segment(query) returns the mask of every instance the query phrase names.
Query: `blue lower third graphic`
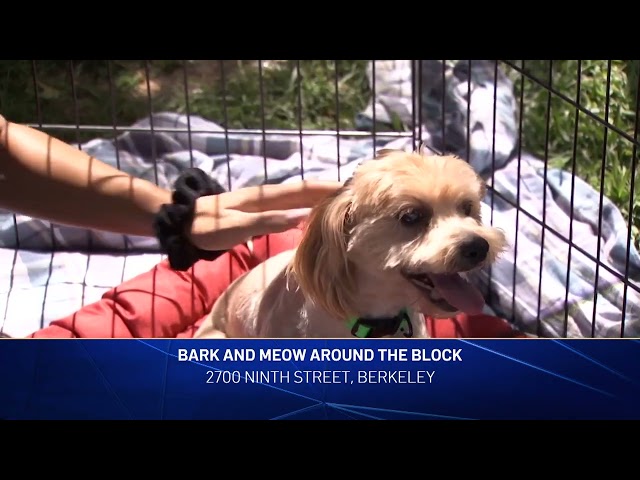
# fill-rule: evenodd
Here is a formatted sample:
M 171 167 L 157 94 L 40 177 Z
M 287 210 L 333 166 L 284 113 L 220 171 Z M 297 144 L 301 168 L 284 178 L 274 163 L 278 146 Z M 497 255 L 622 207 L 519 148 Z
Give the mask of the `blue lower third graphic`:
M 640 419 L 640 341 L 632 340 L 349 340 L 9 340 L 0 342 L 0 418 L 9 419 L 395 419 Z

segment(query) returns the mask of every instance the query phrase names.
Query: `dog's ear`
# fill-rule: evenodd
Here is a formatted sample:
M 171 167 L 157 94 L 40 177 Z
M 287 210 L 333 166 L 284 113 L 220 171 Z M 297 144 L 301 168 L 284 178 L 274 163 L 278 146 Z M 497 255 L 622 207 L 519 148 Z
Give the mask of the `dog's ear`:
M 306 230 L 296 252 L 291 268 L 302 291 L 308 299 L 338 319 L 346 319 L 353 315 L 352 308 L 354 293 L 354 282 L 347 254 L 350 209 L 352 205 L 352 193 L 349 187 L 345 186 L 333 195 L 327 198 L 313 209 L 307 222 Z

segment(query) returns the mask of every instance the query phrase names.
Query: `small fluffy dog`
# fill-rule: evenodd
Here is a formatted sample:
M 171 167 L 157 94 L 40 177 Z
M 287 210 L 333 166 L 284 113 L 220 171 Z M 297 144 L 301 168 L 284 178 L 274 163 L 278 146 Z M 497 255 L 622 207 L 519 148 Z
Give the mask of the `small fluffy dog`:
M 452 156 L 428 156 L 421 150 L 414 153 L 383 149 L 374 160 L 364 162 L 338 192 L 317 206 L 310 215 L 305 233 L 297 249 L 276 255 L 236 280 L 220 298 L 196 334 L 196 338 L 249 337 L 277 338 L 402 337 L 427 337 L 424 315 L 435 317 L 450 317 L 461 311 L 471 314 L 480 312 L 484 304 L 483 295 L 459 274 L 486 266 L 495 260 L 505 247 L 505 238 L 502 231 L 482 224 L 480 206 L 486 185 L 467 162 Z

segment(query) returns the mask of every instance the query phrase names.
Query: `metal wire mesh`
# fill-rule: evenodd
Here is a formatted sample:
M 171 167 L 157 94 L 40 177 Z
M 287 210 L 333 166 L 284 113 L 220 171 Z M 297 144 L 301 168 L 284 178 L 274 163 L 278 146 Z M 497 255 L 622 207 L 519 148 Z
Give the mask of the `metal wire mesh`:
M 630 279 L 630 253 L 632 249 L 637 210 L 635 198 L 635 177 L 637 165 L 639 95 L 640 81 L 633 78 L 636 95 L 632 121 L 623 126 L 612 121 L 610 113 L 616 108 L 617 99 L 612 97 L 612 60 L 606 61 L 603 104 L 585 103 L 582 86 L 584 64 L 578 60 L 573 93 L 554 84 L 556 61 L 548 61 L 548 70 L 541 75 L 529 69 L 526 61 L 501 60 L 492 62 L 493 88 L 492 116 L 491 168 L 488 176 L 490 223 L 494 223 L 494 204 L 498 200 L 515 208 L 513 263 L 518 263 L 520 223 L 523 217 L 541 226 L 540 249 L 537 288 L 536 334 L 544 335 L 542 312 L 543 263 L 546 241 L 552 235 L 568 245 L 566 284 L 564 299 L 564 327 L 561 336 L 567 336 L 570 305 L 569 290 L 572 256 L 577 252 L 595 263 L 595 279 L 591 336 L 596 336 L 595 325 L 600 270 L 605 270 L 623 284 L 620 335 L 624 336 L 629 291 L 640 293 L 638 285 Z M 261 137 L 264 145 L 271 136 L 298 136 L 301 178 L 306 176 L 304 158 L 305 142 L 318 137 L 333 137 L 336 141 L 336 167 L 346 164 L 341 155 L 341 142 L 345 139 L 367 138 L 371 140 L 371 155 L 375 153 L 382 140 L 409 138 L 414 149 L 423 141 L 423 127 L 430 114 L 423 106 L 425 92 L 423 60 L 411 61 L 411 95 L 410 128 L 403 131 L 388 129 L 380 130 L 376 108 L 372 109 L 371 130 L 342 127 L 345 105 L 340 93 L 343 78 L 338 61 L 334 61 L 334 75 L 330 82 L 333 90 L 332 108 L 335 128 L 306 128 L 302 84 L 304 60 L 295 60 L 292 65 L 295 128 L 275 128 L 266 110 L 266 93 L 272 86 L 265 79 L 266 61 L 257 61 L 257 89 L 259 100 L 259 128 L 235 128 L 231 126 L 228 88 L 230 76 L 228 64 L 219 60 L 217 83 L 220 91 L 221 118 L 211 119 L 221 124 L 226 146 L 228 185 L 231 185 L 230 150 L 230 135 L 253 134 Z M 571 173 L 570 219 L 568 236 L 549 225 L 547 217 L 547 188 L 543 189 L 541 215 L 521 204 L 523 147 L 526 143 L 523 132 L 528 113 L 525 98 L 526 88 L 535 88 L 546 93 L 541 98 L 544 123 L 541 133 L 544 182 L 546 186 L 550 160 L 551 127 L 553 115 L 573 118 L 573 130 L 560 133 L 572 138 L 572 154 L 564 168 Z M 148 126 L 134 126 L 123 124 L 116 116 L 116 106 L 127 100 L 118 97 L 112 61 L 106 61 L 108 92 L 109 99 L 101 99 L 109 105 L 111 124 L 83 123 L 78 108 L 77 78 L 78 62 L 69 62 L 68 69 L 74 122 L 46 122 L 42 99 L 43 84 L 48 83 L 39 70 L 40 63 L 34 60 L 30 63 L 36 117 L 23 121 L 28 125 L 72 141 L 70 135 L 75 135 L 74 141 L 82 148 L 83 140 L 90 137 L 121 135 L 126 132 L 175 133 L 187 133 L 191 167 L 194 163 L 192 135 L 221 132 L 193 127 L 190 121 L 193 110 L 193 89 L 187 61 L 181 61 L 180 70 L 181 83 L 174 87 L 183 90 L 183 112 L 187 118 L 187 127 L 168 128 L 154 125 L 155 104 L 150 61 L 142 61 L 143 87 L 149 121 Z M 606 179 L 610 171 L 608 164 L 608 141 L 612 134 L 632 147 L 632 153 L 623 166 L 630 172 L 627 204 L 626 260 L 623 271 L 616 270 L 601 259 L 603 218 Z M 574 202 L 575 180 L 578 176 L 581 143 L 580 124 L 585 121 L 595 122 L 603 131 L 601 163 L 597 177 L 599 200 L 595 255 L 576 243 L 574 228 L 576 206 Z M 516 148 L 513 155 L 517 158 L 517 178 L 514 199 L 495 189 L 496 155 L 496 132 L 499 70 L 508 70 L 512 75 L 518 112 Z M 428 146 L 437 153 L 447 153 L 450 142 L 447 121 L 450 107 L 445 100 L 445 85 L 452 80 L 447 75 L 447 61 L 443 60 L 440 81 L 440 141 Z M 466 137 L 461 155 L 469 159 L 472 153 L 472 69 L 474 60 L 457 62 L 460 69 L 467 69 L 466 91 L 460 90 L 466 98 Z M 379 94 L 376 71 L 378 61 L 370 61 L 369 94 L 374 105 Z M 518 283 L 514 266 L 511 293 L 510 320 L 514 320 L 518 295 Z M 265 183 L 270 181 L 266 147 L 262 151 Z M 157 144 L 151 141 L 151 157 L 158 160 Z M 56 251 L 56 237 L 50 228 L 52 250 Z M 120 169 L 119 143 L 115 142 L 117 165 Z M 16 250 L 20 249 L 20 240 L 16 223 Z M 89 253 L 87 257 L 87 270 L 91 255 L 91 235 L 89 235 Z M 46 303 L 49 280 L 46 281 L 44 299 Z M 158 170 L 154 167 L 154 179 L 158 183 Z M 125 244 L 125 257 L 131 252 Z M 488 276 L 490 285 L 493 273 L 489 270 Z M 344 180 L 337 169 L 338 180 Z M 14 274 L 15 255 L 11 278 Z

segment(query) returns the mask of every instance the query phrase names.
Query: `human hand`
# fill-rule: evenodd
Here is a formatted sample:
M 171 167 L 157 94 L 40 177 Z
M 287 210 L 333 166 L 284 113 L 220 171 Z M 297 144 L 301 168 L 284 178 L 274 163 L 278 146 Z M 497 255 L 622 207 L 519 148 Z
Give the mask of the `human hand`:
M 249 187 L 221 194 L 201 197 L 196 200 L 194 218 L 189 236 L 194 245 L 203 250 L 224 250 L 229 249 L 256 236 L 284 231 L 298 226 L 308 215 L 312 207 L 325 197 L 335 192 L 343 185 L 339 182 L 319 181 L 304 181 L 287 184 Z

